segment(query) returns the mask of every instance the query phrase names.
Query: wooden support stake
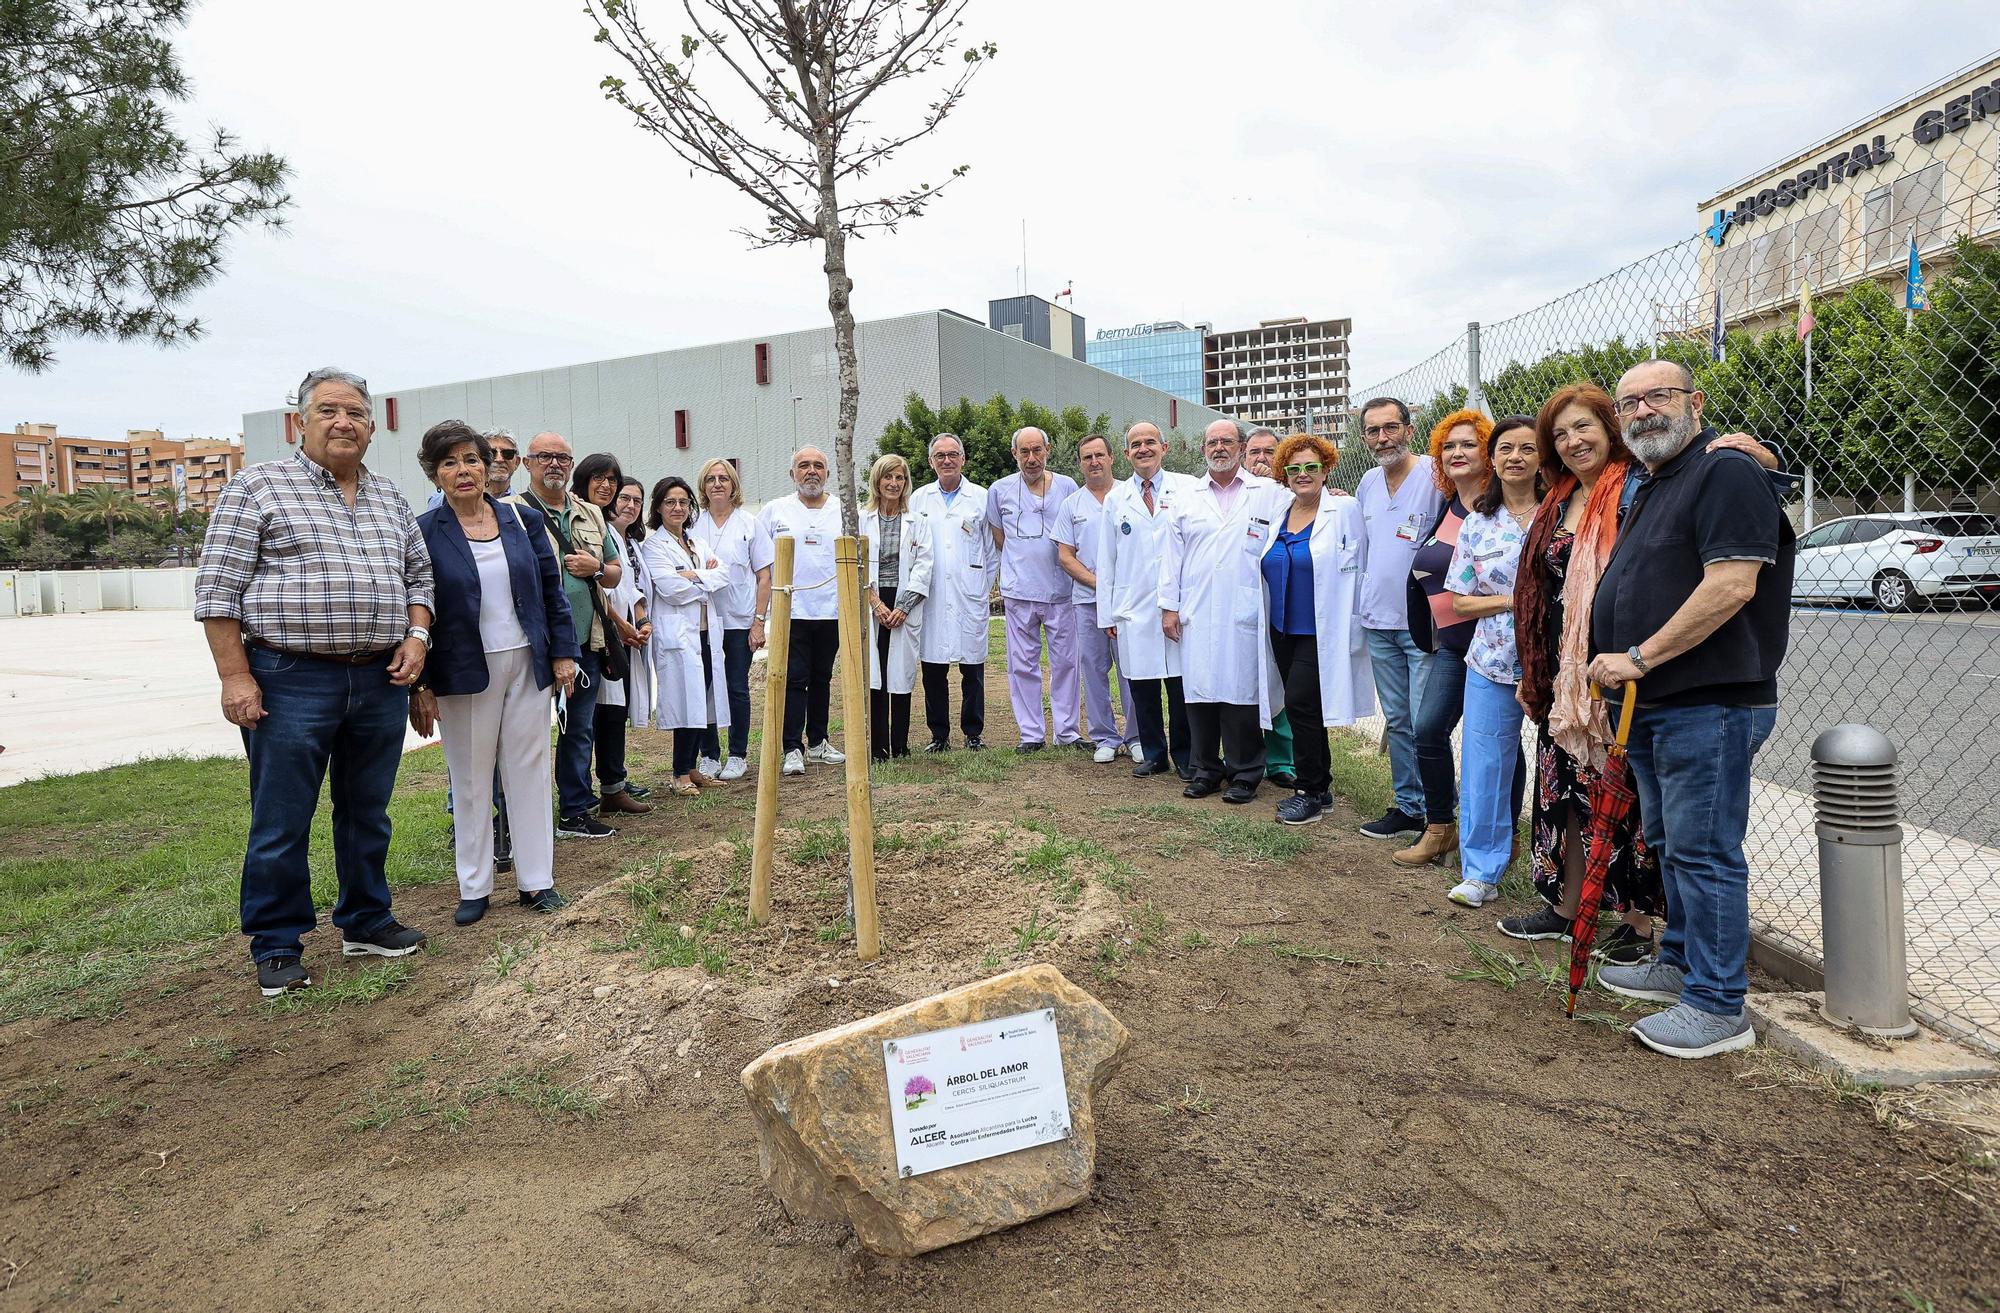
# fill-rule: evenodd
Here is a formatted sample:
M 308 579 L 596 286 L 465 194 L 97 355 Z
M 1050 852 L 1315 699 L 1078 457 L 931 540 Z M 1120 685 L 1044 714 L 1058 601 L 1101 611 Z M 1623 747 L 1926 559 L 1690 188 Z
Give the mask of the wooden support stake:
M 869 711 L 869 656 L 860 567 L 863 539 L 844 536 L 837 538 L 836 553 L 843 682 L 843 729 L 846 772 L 851 872 L 851 892 L 858 957 L 863 961 L 874 960 L 880 953 L 874 862 L 874 831 L 870 788 Z
M 764 719 L 759 755 L 749 911 L 752 924 L 765 925 L 770 919 L 772 897 L 771 884 L 780 773 L 783 755 L 783 731 L 788 672 L 792 585 L 796 544 L 789 535 L 776 537 L 769 611 L 766 627 L 766 694 L 763 707 Z

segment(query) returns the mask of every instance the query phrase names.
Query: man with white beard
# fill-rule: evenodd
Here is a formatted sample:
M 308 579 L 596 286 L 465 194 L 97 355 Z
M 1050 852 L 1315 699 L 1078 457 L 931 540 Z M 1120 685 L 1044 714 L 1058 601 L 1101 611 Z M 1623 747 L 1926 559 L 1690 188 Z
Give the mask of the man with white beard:
M 1591 618 L 1591 679 L 1610 692 L 1637 683 L 1637 710 L 1630 733 L 1629 759 L 1648 844 L 1660 856 L 1668 913 L 1657 960 L 1602 969 L 1601 982 L 1619 995 L 1676 1005 L 1635 1022 L 1633 1036 L 1657 1052 L 1690 1060 L 1749 1046 L 1756 1040 L 1743 1010 L 1749 940 L 1748 872 L 1742 848 L 1748 821 L 1751 760 L 1775 727 L 1778 672 L 1786 652 L 1795 537 L 1763 468 L 1743 451 L 1715 445 L 1715 433 L 1700 422 L 1705 400 L 1685 366 L 1655 359 L 1627 371 L 1614 394 L 1626 444 L 1647 469 L 1599 583 Z
M 836 540 L 841 532 L 840 504 L 828 491 L 829 465 L 825 454 L 815 447 L 803 447 L 792 457 L 791 474 L 797 492 L 768 503 L 759 513 L 751 563 L 759 578 L 755 617 L 760 623 L 768 617 L 775 538 L 789 536 L 795 540 L 791 626 L 783 736 L 783 775 L 804 775 L 808 761 L 832 765 L 847 760 L 828 740 L 832 675 L 839 649 L 838 592 L 830 581 L 836 577 Z
M 924 522 L 933 552 L 931 588 L 920 638 L 920 656 L 927 725 L 931 739 L 923 751 L 936 754 L 949 750 L 949 688 L 951 667 L 958 666 L 961 692 L 960 725 L 967 750 L 983 750 L 984 682 L 989 640 L 989 601 L 993 541 L 984 525 L 987 489 L 963 478 L 964 447 L 957 435 L 941 432 L 932 438 L 926 453 L 937 480 L 916 490 L 909 500 L 908 515 Z
M 1166 448 L 1159 427 L 1147 421 L 1132 425 L 1125 436 L 1132 477 L 1117 484 L 1105 499 L 1096 571 L 1097 624 L 1116 641 L 1119 670 L 1132 686 L 1128 714 L 1136 724 L 1141 757 L 1131 774 L 1140 778 L 1175 770 L 1184 781 L 1192 778 L 1179 642 L 1166 636 L 1161 626 L 1159 596 L 1160 568 L 1174 508 L 1196 483 L 1191 477 L 1162 469 Z
M 1424 794 L 1417 766 L 1414 729 L 1415 711 L 1421 704 L 1429 656 L 1409 635 L 1406 596 L 1415 553 L 1441 514 L 1443 502 L 1428 455 L 1416 456 L 1411 447 L 1413 436 L 1408 407 L 1397 398 L 1379 397 L 1366 402 L 1361 409 L 1362 440 L 1377 464 L 1360 479 L 1355 496 L 1362 512 L 1367 539 L 1367 564 L 1360 595 L 1360 620 L 1365 633 L 1391 766 L 1394 797 L 1384 816 L 1359 826 L 1361 834 L 1384 840 L 1415 839 L 1425 828 Z
M 1273 482 L 1241 470 L 1243 446 L 1235 421 L 1217 420 L 1205 430 L 1202 447 L 1207 474 L 1176 506 L 1160 571 L 1161 628 L 1167 638 L 1181 645 L 1194 777 L 1183 791 L 1186 798 L 1203 798 L 1222 790 L 1225 775 L 1229 781 L 1223 800 L 1234 805 L 1251 802 L 1264 775 L 1264 731 L 1270 699 L 1267 673 L 1272 663 L 1264 625 L 1262 558 L 1275 536 L 1270 518 L 1258 506 L 1255 490 L 1273 488 Z

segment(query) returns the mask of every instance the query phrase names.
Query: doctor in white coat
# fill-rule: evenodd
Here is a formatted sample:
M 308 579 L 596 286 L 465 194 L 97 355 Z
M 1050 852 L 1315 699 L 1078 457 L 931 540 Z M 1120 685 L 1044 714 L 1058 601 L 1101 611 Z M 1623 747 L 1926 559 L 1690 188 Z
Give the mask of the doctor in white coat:
M 730 718 L 722 645 L 722 621 L 710 598 L 728 584 L 728 571 L 701 550 L 688 531 L 696 506 L 695 492 L 685 480 L 671 475 L 659 481 L 652 490 L 649 522 L 653 528 L 641 546 L 652 627 L 651 646 L 655 678 L 654 723 L 657 728 L 674 730 L 674 779 L 669 792 L 690 797 L 702 787 L 719 783 L 698 769 L 702 738 L 711 726 L 726 732 Z
M 993 557 L 991 538 L 985 527 L 986 488 L 963 478 L 964 448 L 958 436 L 941 432 L 930 441 L 927 456 L 938 478 L 912 494 L 908 514 L 921 521 L 932 555 L 931 589 L 919 643 L 929 739 L 925 752 L 944 752 L 949 746 L 949 676 L 954 664 L 959 668 L 961 692 L 960 727 L 967 749 L 983 750 L 984 684 L 989 638 L 989 603 Z
M 932 563 L 925 523 L 908 513 L 910 476 L 907 462 L 899 454 L 880 455 L 870 470 L 860 532 L 869 542 L 868 606 L 870 614 L 871 753 L 876 761 L 907 756 L 911 697 L 917 681 L 926 596 L 930 590 Z
M 1174 511 L 1160 566 L 1161 627 L 1166 636 L 1180 643 L 1194 776 L 1183 792 L 1187 798 L 1203 798 L 1225 789 L 1224 801 L 1237 805 L 1253 800 L 1264 773 L 1264 731 L 1269 728 L 1270 662 L 1265 633 L 1261 559 L 1274 538 L 1269 491 L 1276 485 L 1242 468 L 1243 442 L 1236 422 L 1218 419 L 1205 430 L 1202 449 L 1208 475 L 1180 499 Z
M 1293 434 L 1279 445 L 1275 467 L 1286 483 L 1260 492 L 1256 514 L 1272 522 L 1272 541 L 1260 560 L 1270 651 L 1275 663 L 1271 684 L 1274 701 L 1283 705 L 1293 729 L 1297 793 L 1278 804 L 1277 820 L 1300 826 L 1319 821 L 1332 804 L 1327 727 L 1350 724 L 1375 710 L 1372 669 L 1358 612 L 1360 584 L 1367 562 L 1367 534 L 1358 501 L 1327 490 L 1327 476 L 1339 454 L 1331 442 L 1313 435 Z
M 1141 421 L 1127 431 L 1126 444 L 1133 475 L 1117 484 L 1105 499 L 1096 571 L 1097 624 L 1115 638 L 1119 670 L 1130 682 L 1132 698 L 1127 715 L 1135 720 L 1141 758 L 1131 773 L 1139 778 L 1175 770 L 1184 781 L 1192 778 L 1187 718 L 1183 700 L 1181 645 L 1162 631 L 1160 615 L 1160 566 L 1175 507 L 1196 485 L 1194 478 L 1162 469 L 1166 446 L 1157 425 Z M 1162 696 L 1168 711 L 1162 715 Z

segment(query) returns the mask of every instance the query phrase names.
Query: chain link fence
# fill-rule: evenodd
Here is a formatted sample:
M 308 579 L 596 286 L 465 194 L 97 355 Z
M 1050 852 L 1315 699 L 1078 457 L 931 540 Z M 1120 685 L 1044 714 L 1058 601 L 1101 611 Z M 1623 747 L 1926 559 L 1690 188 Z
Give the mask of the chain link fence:
M 1895 740 L 1901 761 L 1909 976 L 1918 1015 L 1940 1029 L 2000 1050 L 2000 654 L 2000 522 L 2000 194 L 2000 81 L 1972 97 L 1995 105 L 1962 132 L 1924 131 L 1873 144 L 1874 160 L 1806 170 L 1782 190 L 1749 197 L 1732 218 L 1534 309 L 1497 323 L 1473 326 L 1427 360 L 1354 395 L 1399 397 L 1413 407 L 1421 440 L 1436 418 L 1463 405 L 1530 416 L 1555 389 L 1585 379 L 1612 390 L 1627 367 L 1650 356 L 1673 358 L 1693 370 L 1714 427 L 1775 441 L 1798 482 L 1786 508 L 1799 537 L 1795 603 L 1778 730 L 1757 759 L 1749 847 L 1753 923 L 1761 939 L 1817 964 L 1822 945 L 1808 748 L 1819 732 L 1841 721 L 1871 722 Z M 1353 414 L 1336 483 L 1351 489 L 1370 464 Z

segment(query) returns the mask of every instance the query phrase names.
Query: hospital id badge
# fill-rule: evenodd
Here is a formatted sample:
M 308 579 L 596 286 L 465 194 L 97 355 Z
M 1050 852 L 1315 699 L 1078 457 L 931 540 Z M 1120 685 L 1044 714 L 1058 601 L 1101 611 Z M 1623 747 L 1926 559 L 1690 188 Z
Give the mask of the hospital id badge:
M 1413 543 L 1418 542 L 1418 530 L 1414 524 L 1407 522 L 1398 526 L 1394 535 L 1400 540 Z

